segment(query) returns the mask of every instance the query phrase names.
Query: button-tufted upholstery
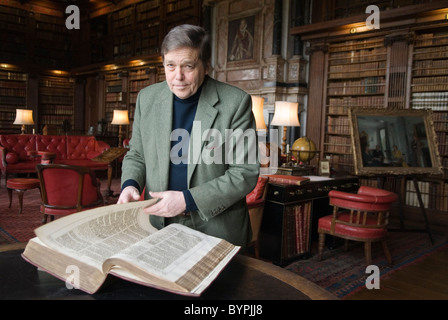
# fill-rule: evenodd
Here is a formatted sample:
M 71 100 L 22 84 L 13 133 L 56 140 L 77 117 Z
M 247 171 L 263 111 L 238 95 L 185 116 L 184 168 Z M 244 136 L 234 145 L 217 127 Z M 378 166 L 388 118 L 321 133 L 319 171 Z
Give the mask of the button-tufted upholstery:
M 83 166 L 86 166 L 94 170 L 107 170 L 108 164 L 90 160 L 111 147 L 107 143 L 97 140 L 92 136 L 41 135 L 9 134 L 5 135 L 0 135 L 0 154 L 1 158 L 0 165 L 1 172 L 6 178 L 9 173 L 30 173 L 35 172 L 35 168 L 41 159 L 35 157 L 31 157 L 27 154 L 31 151 L 41 151 L 50 152 L 56 154 L 55 163 Z
M 389 264 L 393 263 L 385 240 L 387 232 L 389 212 L 392 204 L 399 198 L 395 193 L 380 189 L 366 186 L 361 186 L 356 194 L 333 190 L 329 192 L 330 204 L 333 208 L 333 214 L 320 218 L 318 222 L 319 242 L 319 259 L 322 259 L 323 252 L 325 241 L 325 233 L 348 240 L 364 241 L 366 261 L 367 265 L 371 265 L 371 243 L 377 241 L 381 241 Z

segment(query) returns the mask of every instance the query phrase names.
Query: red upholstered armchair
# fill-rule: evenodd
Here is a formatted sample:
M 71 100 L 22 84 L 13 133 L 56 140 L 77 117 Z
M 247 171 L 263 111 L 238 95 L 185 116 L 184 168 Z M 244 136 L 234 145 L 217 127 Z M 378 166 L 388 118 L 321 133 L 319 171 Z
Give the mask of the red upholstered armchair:
M 263 216 L 265 201 L 267 190 L 267 183 L 269 178 L 266 176 L 259 176 L 257 183 L 255 187 L 246 197 L 246 202 L 248 207 L 251 225 L 252 231 L 252 238 L 249 246 L 254 246 L 255 252 L 255 257 L 259 259 L 259 233 Z
M 52 221 L 56 215 L 65 215 L 105 205 L 100 190 L 100 182 L 96 177 L 94 171 L 87 167 L 61 164 L 37 164 L 36 167 L 38 175 L 40 181 L 42 198 L 41 213 L 44 215 L 43 220 L 44 225 L 49 214 Z
M 348 240 L 360 241 L 364 242 L 364 249 L 367 266 L 371 264 L 371 242 L 381 241 L 388 263 L 392 265 L 392 259 L 387 245 L 386 238 L 389 213 L 392 203 L 396 201 L 398 197 L 395 193 L 384 190 L 366 186 L 361 186 L 356 194 L 343 192 L 334 190 L 329 192 L 330 204 L 333 208 L 333 214 L 320 218 L 318 222 L 319 242 L 319 260 L 322 259 L 325 242 L 325 234 L 329 234 L 346 240 L 346 250 Z

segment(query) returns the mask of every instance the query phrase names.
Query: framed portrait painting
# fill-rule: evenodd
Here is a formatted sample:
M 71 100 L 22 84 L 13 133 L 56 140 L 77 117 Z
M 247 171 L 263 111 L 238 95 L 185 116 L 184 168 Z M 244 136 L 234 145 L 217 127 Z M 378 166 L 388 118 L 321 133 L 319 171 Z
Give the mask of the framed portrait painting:
M 229 21 L 228 38 L 228 43 L 227 62 L 235 62 L 249 60 L 254 60 L 256 43 L 255 32 L 256 16 L 254 15 L 252 16 L 244 17 Z

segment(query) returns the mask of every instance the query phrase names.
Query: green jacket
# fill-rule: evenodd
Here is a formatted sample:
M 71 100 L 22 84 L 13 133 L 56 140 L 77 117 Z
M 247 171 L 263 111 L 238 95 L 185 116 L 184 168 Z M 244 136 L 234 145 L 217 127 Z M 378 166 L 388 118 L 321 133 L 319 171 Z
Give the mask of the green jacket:
M 199 100 L 189 144 L 189 156 L 187 176 L 189 189 L 198 209 L 187 216 L 179 216 L 169 219 L 151 215 L 150 220 L 153 226 L 160 229 L 172 222 L 180 223 L 210 235 L 222 238 L 234 244 L 245 247 L 251 238 L 250 222 L 245 197 L 256 185 L 259 172 L 259 164 L 255 128 L 255 122 L 251 109 L 251 96 L 237 88 L 210 78 L 206 77 Z M 148 191 L 164 191 L 168 190 L 173 104 L 173 95 L 165 81 L 145 88 L 139 93 L 136 104 L 130 149 L 123 160 L 122 182 L 132 178 L 138 183 L 141 191 L 146 186 L 145 199 L 150 199 Z M 232 143 L 238 140 L 229 138 L 228 134 L 233 132 L 241 139 L 237 141 L 251 141 L 244 144 Z M 254 136 L 249 139 L 244 139 L 243 133 Z M 241 160 L 243 155 L 249 155 L 245 162 Z M 233 161 L 225 160 L 233 157 Z

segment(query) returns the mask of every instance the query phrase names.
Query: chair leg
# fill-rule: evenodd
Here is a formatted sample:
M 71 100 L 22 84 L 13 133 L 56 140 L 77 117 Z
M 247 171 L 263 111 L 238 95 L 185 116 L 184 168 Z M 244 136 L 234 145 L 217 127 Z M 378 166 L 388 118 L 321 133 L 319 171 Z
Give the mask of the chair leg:
M 7 188 L 9 200 L 9 207 L 7 208 L 11 208 L 12 200 L 12 189 L 8 188 Z
M 345 239 L 344 244 L 344 250 L 347 251 L 348 251 L 349 240 L 347 239 Z
M 23 196 L 25 192 L 25 190 L 15 190 L 18 192 L 19 206 L 19 214 L 22 214 L 23 206 Z
M 365 241 L 364 245 L 364 249 L 365 253 L 366 263 L 367 265 L 371 265 L 371 259 L 372 261 L 371 254 L 371 241 Z
M 388 241 L 384 240 L 383 239 L 382 244 L 384 252 L 385 255 L 389 266 L 392 266 L 393 264 L 392 257 L 388 247 L 387 242 Z
M 318 251 L 318 261 L 321 261 L 323 256 L 323 252 L 325 244 L 325 233 L 319 233 Z

